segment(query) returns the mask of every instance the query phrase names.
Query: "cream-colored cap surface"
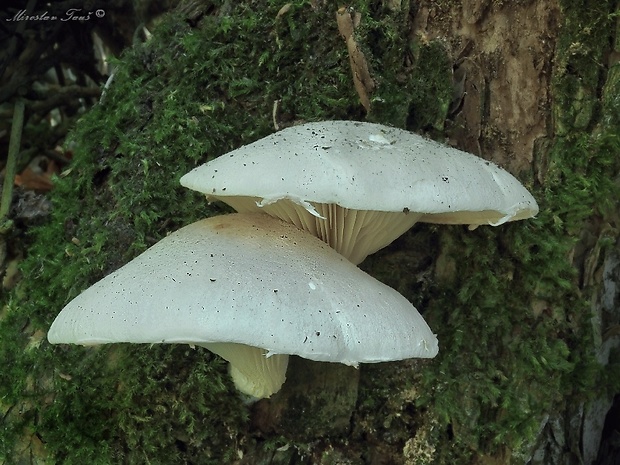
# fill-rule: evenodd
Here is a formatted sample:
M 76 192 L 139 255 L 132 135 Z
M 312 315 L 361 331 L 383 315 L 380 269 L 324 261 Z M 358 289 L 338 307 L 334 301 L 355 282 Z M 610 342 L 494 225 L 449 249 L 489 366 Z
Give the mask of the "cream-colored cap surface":
M 268 357 L 275 354 L 292 354 L 313 360 L 336 362 L 352 365 L 418 357 L 434 357 L 438 350 L 437 339 L 416 309 L 402 295 L 363 272 L 318 239 L 292 225 L 263 214 L 230 214 L 202 220 L 176 231 L 121 268 L 95 284 L 71 301 L 60 313 L 49 330 L 48 338 L 51 343 L 97 344 L 117 342 L 150 343 L 187 343 L 191 344 L 226 343 L 241 344 L 261 348 Z
M 319 237 L 355 263 L 361 262 L 365 256 L 387 245 L 418 221 L 443 224 L 496 225 L 533 216 L 539 211 L 536 201 L 514 176 L 490 162 L 465 152 L 432 141 L 410 132 L 377 124 L 347 121 L 327 121 L 304 124 L 288 128 L 233 151 L 194 169 L 181 178 L 181 185 L 206 194 L 210 200 L 221 200 L 241 212 L 262 211 L 293 223 Z

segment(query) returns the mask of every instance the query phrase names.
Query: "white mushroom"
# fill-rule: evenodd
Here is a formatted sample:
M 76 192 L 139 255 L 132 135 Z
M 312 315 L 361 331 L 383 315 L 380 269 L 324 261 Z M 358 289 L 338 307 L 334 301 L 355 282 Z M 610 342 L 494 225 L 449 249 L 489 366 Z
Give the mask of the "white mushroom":
M 49 330 L 48 338 L 51 343 L 70 343 L 86 345 L 121 342 L 144 343 L 185 343 L 203 346 L 229 360 L 231 374 L 239 390 L 256 398 L 267 397 L 279 390 L 284 380 L 289 355 L 294 354 L 311 360 L 337 362 L 349 365 L 419 357 L 434 357 L 438 351 L 437 340 L 417 310 L 399 293 L 366 274 L 318 239 L 292 225 L 263 214 L 230 214 L 198 221 L 173 233 L 121 268 L 95 284 L 71 301 L 60 313 Z
M 488 161 L 403 130 L 370 123 L 343 121 L 325 121 L 305 124 L 288 128 L 233 151 L 196 168 L 181 178 L 181 185 L 206 194 L 208 199 L 223 201 L 239 212 L 262 211 L 292 223 L 320 238 L 354 263 L 360 263 L 368 255 L 386 246 L 417 222 L 478 225 L 489 224 L 494 226 L 536 215 L 538 207 L 534 198 L 512 175 Z

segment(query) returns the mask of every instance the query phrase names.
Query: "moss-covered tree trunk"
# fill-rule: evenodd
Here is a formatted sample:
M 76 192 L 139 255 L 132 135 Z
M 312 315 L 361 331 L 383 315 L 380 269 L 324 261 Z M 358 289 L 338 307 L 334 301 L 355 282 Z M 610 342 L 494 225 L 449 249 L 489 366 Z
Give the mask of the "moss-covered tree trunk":
M 75 158 L 71 170 L 55 183 L 53 219 L 35 232 L 19 285 L 3 299 L 0 314 L 0 463 L 389 464 L 491 464 L 496 463 L 577 464 L 584 455 L 593 459 L 597 430 L 589 418 L 600 419 L 620 387 L 617 351 L 619 259 L 618 187 L 620 103 L 615 1 L 360 1 L 345 5 L 312 0 L 287 3 L 259 0 L 190 2 L 163 19 L 150 40 L 129 50 L 116 65 L 114 80 L 99 103 L 73 132 Z M 542 207 L 538 218 L 497 228 L 420 225 L 362 264 L 363 268 L 413 301 L 439 336 L 440 355 L 432 362 L 407 361 L 363 366 L 347 379 L 360 379 L 353 389 L 336 367 L 295 360 L 283 393 L 250 407 L 244 404 L 231 385 L 223 362 L 206 351 L 183 346 L 51 347 L 44 338 L 52 319 L 71 298 L 181 225 L 223 211 L 179 186 L 178 179 L 193 166 L 291 124 L 318 119 L 369 120 L 421 132 L 498 163 L 523 180 Z M 598 399 L 598 414 L 590 409 L 592 399 Z M 343 16 L 352 29 L 343 32 Z

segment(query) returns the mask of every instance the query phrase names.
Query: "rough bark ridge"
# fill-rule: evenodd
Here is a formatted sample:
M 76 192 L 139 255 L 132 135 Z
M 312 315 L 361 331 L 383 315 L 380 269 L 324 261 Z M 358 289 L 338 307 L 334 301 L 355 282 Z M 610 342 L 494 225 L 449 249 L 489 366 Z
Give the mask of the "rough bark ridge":
M 460 95 L 453 105 L 454 125 L 450 134 L 455 143 L 467 151 L 492 158 L 498 163 L 516 173 L 530 169 L 536 140 L 550 135 L 551 83 L 555 46 L 559 29 L 560 8 L 557 2 L 513 2 L 509 5 L 498 5 L 489 1 L 472 0 L 463 2 L 462 8 L 442 9 L 437 2 L 421 2 L 414 21 L 414 33 L 429 40 L 441 39 L 447 43 L 454 61 L 454 73 Z

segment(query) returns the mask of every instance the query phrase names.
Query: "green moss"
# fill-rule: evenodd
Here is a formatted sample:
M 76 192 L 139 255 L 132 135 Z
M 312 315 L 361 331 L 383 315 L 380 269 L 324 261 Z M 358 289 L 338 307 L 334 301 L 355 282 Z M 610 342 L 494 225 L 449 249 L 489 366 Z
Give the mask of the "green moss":
M 367 57 L 376 85 L 376 89 L 371 96 L 371 110 L 368 120 L 416 131 L 423 130 L 441 130 L 447 115 L 453 91 L 452 74 L 452 63 L 447 49 L 442 41 L 438 40 L 427 42 L 417 39 L 408 39 L 411 35 L 408 10 L 393 12 L 384 7 L 369 8 L 367 2 L 360 2 L 358 6 L 353 5 L 353 10 L 359 10 L 362 18 L 360 25 L 355 32 L 355 37 L 362 45 Z
M 220 463 L 235 451 L 231 439 L 244 420 L 243 415 L 233 401 L 221 401 L 229 396 L 230 388 L 222 362 L 213 358 L 207 351 L 175 346 L 151 348 L 120 345 L 91 350 L 77 348 L 63 360 L 54 354 L 55 369 L 53 402 L 43 413 L 40 430 L 48 445 L 48 450 L 60 463 L 141 463 L 147 460 L 151 463 L 179 463 L 184 455 L 189 454 L 201 463 Z
M 442 343 L 438 363 L 422 374 L 423 390 L 428 396 L 419 404 L 431 406 L 449 432 L 458 450 L 440 449 L 437 463 L 454 463 L 466 450 L 480 454 L 500 454 L 502 448 L 524 456 L 538 431 L 542 413 L 562 409 L 564 403 L 585 401 L 605 384 L 606 375 L 593 358 L 594 341 L 590 323 L 592 290 L 583 285 L 583 271 L 574 255 L 579 246 L 582 231 L 593 219 L 597 223 L 608 218 L 620 199 L 620 192 L 613 180 L 619 171 L 617 117 L 615 69 L 607 75 L 599 61 L 608 43 L 607 12 L 600 3 L 585 13 L 580 1 L 578 8 L 565 2 L 566 22 L 559 43 L 558 62 L 554 83 L 557 136 L 545 154 L 548 168 L 544 174 L 544 184 L 532 188 L 542 210 L 536 219 L 495 229 L 479 229 L 471 233 L 455 227 L 442 231 L 441 254 L 449 265 L 447 274 L 441 269 L 426 316 Z M 599 99 L 602 77 L 608 78 L 604 87 L 607 98 Z M 598 240 L 603 244 L 607 238 L 600 236 Z
M 605 73 L 604 58 L 609 47 L 612 30 L 612 14 L 614 10 L 614 2 L 579 1 L 565 0 L 560 2 L 563 16 L 563 24 L 557 45 L 554 96 L 556 103 L 553 107 L 557 134 L 564 137 L 574 130 L 591 130 L 600 115 L 599 89 Z

